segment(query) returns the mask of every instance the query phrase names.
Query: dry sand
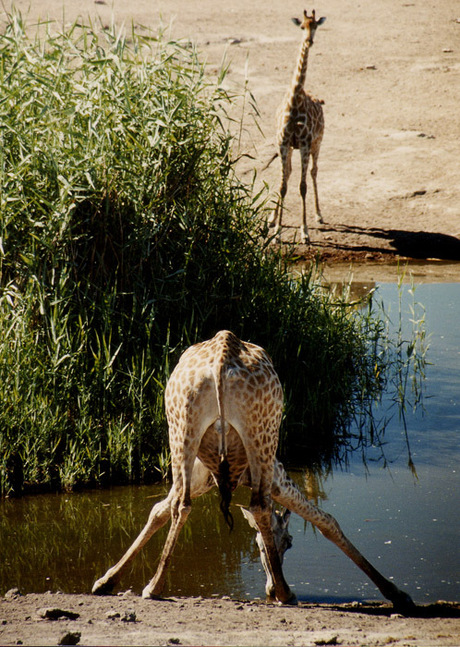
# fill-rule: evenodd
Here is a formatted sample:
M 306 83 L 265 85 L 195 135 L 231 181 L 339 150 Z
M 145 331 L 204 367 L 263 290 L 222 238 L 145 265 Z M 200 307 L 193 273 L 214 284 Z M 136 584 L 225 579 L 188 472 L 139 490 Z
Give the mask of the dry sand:
M 157 645 L 300 646 L 321 645 L 364 646 L 389 645 L 413 647 L 456 646 L 460 645 L 460 605 L 440 604 L 422 608 L 417 618 L 408 618 L 397 614 L 386 604 L 353 604 L 347 605 L 303 604 L 293 607 L 227 599 L 174 598 L 162 601 L 145 600 L 128 592 L 122 595 L 101 597 L 85 595 L 49 594 L 18 596 L 11 594 L 0 600 L 0 645 L 56 645 L 68 633 L 80 634 L 79 645 Z M 49 615 L 62 615 L 58 620 L 44 619 L 47 609 Z M 74 619 L 68 619 L 69 613 L 79 615 Z

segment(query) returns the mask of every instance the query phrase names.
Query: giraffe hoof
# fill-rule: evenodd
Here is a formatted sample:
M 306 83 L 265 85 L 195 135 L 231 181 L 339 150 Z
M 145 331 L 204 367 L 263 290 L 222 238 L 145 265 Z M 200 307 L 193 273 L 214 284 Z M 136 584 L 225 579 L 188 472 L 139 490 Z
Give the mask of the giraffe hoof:
M 408 594 L 403 591 L 399 591 L 399 595 L 392 600 L 394 609 L 403 615 L 412 615 L 417 608 L 416 604 L 414 603 L 412 599 Z
M 105 581 L 102 577 L 101 579 L 95 582 L 92 588 L 92 595 L 107 595 L 112 593 L 114 587 L 114 583 L 110 580 Z
M 280 605 L 287 606 L 296 606 L 298 605 L 298 601 L 296 596 L 293 592 L 290 597 L 286 600 L 284 601 L 278 601 L 279 606 Z
M 301 226 L 300 231 L 300 240 L 302 244 L 308 244 L 310 243 L 310 239 L 308 231 L 306 227 L 305 226 Z
M 147 585 L 143 590 L 142 594 L 142 598 L 145 599 L 161 600 L 165 599 L 160 593 L 160 587 L 157 591 L 149 585 Z

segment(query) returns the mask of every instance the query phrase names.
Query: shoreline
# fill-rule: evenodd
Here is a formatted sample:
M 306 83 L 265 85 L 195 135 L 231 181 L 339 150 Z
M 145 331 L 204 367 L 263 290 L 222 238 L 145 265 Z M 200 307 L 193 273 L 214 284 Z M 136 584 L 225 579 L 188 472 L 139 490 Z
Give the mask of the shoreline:
M 439 602 L 435 604 L 418 606 L 416 616 L 406 617 L 394 611 L 391 605 L 385 602 L 334 604 L 299 603 L 296 607 L 282 606 L 263 602 L 234 600 L 227 597 L 210 599 L 172 597 L 160 600 L 145 600 L 130 591 L 104 597 L 81 594 L 48 593 L 21 595 L 13 590 L 0 599 L 0 645 L 45 645 L 70 644 L 71 637 L 82 645 L 248 645 L 254 646 L 359 645 L 371 646 L 384 645 L 427 647 L 443 647 L 458 646 L 460 637 L 460 603 Z M 68 642 L 60 643 L 65 636 Z

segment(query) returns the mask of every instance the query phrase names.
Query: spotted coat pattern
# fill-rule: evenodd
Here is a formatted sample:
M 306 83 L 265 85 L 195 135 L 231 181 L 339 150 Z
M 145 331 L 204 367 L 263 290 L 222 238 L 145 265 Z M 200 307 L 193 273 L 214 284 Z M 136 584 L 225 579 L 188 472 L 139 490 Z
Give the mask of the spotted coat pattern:
M 240 340 L 229 331 L 220 331 L 214 338 L 191 347 L 182 355 L 168 382 L 165 393 L 165 404 L 169 427 L 173 484 L 167 497 L 154 505 L 144 528 L 121 559 L 93 584 L 93 593 L 102 594 L 111 591 L 118 582 L 123 572 L 154 533 L 170 519 L 171 525 L 155 575 L 143 591 L 143 597 L 158 597 L 163 589 L 168 565 L 180 531 L 190 511 L 191 500 L 206 492 L 219 481 L 221 461 L 228 461 L 228 477 L 232 491 L 240 484 L 251 488 L 250 524 L 257 529 L 262 561 L 267 572 L 267 594 L 283 603 L 295 603 L 296 599 L 285 581 L 282 570 L 282 555 L 292 540 L 287 531 L 287 521 L 280 524 L 273 512 L 273 502 L 280 504 L 314 525 L 352 560 L 401 611 L 410 611 L 413 605 L 409 596 L 380 574 L 345 536 L 336 520 L 309 501 L 287 474 L 283 466 L 275 456 L 283 407 L 283 391 L 271 359 L 261 347 Z
M 277 118 L 277 140 L 282 167 L 282 173 L 279 199 L 269 222 L 270 227 L 276 227 L 276 235 L 280 240 L 284 199 L 287 192 L 288 181 L 292 170 L 292 154 L 294 149 L 299 149 L 301 161 L 301 171 L 300 192 L 302 200 L 302 223 L 300 229 L 300 236 L 301 242 L 305 243 L 309 241 L 309 236 L 306 215 L 306 196 L 307 190 L 306 177 L 310 155 L 312 160 L 311 174 L 313 183 L 317 222 L 323 222 L 319 204 L 317 184 L 318 160 L 324 129 L 324 115 L 321 101 L 314 98 L 305 92 L 304 87 L 307 72 L 309 51 L 313 43 L 317 27 L 323 23 L 326 18 L 320 18 L 317 22 L 314 9 L 310 17 L 305 10 L 303 21 L 295 20 L 296 24 L 300 25 L 305 33 L 301 46 L 297 64 L 291 85 L 278 111 Z

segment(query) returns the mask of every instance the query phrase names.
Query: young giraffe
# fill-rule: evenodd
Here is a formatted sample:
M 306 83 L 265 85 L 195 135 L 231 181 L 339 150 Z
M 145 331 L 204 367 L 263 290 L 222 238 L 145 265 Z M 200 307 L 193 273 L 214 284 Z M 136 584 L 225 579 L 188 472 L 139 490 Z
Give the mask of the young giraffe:
M 385 596 L 401 610 L 409 610 L 413 605 L 410 597 L 381 575 L 359 552 L 343 534 L 336 520 L 310 503 L 287 475 L 282 465 L 275 457 L 283 408 L 283 391 L 271 359 L 263 349 L 255 345 L 241 341 L 229 331 L 221 331 L 210 340 L 194 345 L 185 351 L 169 379 L 165 393 L 165 406 L 168 421 L 173 484 L 167 498 L 154 505 L 144 528 L 120 561 L 93 585 L 93 593 L 108 593 L 119 580 L 122 572 L 154 533 L 171 518 L 171 525 L 155 576 L 144 589 L 143 596 L 147 598 L 161 595 L 169 562 L 180 531 L 190 511 L 191 501 L 217 484 L 222 494 L 221 508 L 231 524 L 229 508 L 232 493 L 240 484 L 251 488 L 250 512 L 261 539 L 262 556 L 267 569 L 267 592 L 281 603 L 296 604 L 296 599 L 284 579 L 281 564 L 283 552 L 290 546 L 290 541 L 275 545 L 272 506 L 275 501 L 295 512 L 314 525 L 352 559 L 370 578 Z M 287 533 L 287 518 L 282 517 L 281 529 Z
M 317 22 L 314 9 L 310 18 L 305 10 L 303 20 L 293 19 L 305 32 L 301 46 L 297 65 L 291 85 L 278 111 L 278 138 L 279 153 L 282 165 L 282 175 L 279 198 L 272 216 L 269 221 L 269 227 L 276 227 L 276 237 L 280 242 L 283 211 L 283 205 L 292 168 L 292 155 L 293 149 L 299 149 L 301 160 L 301 173 L 300 192 L 302 200 L 302 224 L 300 228 L 300 236 L 302 244 L 309 242 L 309 236 L 306 217 L 306 196 L 307 190 L 306 177 L 310 155 L 312 159 L 311 175 L 313 183 L 317 222 L 323 223 L 319 204 L 317 184 L 318 158 L 324 130 L 324 118 L 322 106 L 322 102 L 311 97 L 304 90 L 308 61 L 309 50 L 313 43 L 317 27 L 324 23 L 325 18 L 321 17 Z M 278 155 L 278 152 L 269 163 Z

